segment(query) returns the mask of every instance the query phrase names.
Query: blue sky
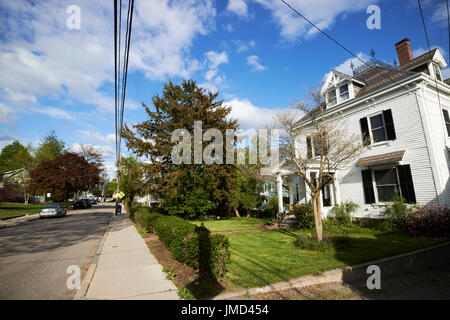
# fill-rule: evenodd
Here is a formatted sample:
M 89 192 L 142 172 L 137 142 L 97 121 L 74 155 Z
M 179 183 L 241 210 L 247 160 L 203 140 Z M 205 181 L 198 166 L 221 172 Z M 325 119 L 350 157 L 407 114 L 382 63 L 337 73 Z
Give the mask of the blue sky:
M 350 62 L 359 63 L 346 52 L 313 29 L 278 0 L 169 1 L 157 0 L 135 0 L 135 10 L 129 67 L 125 123 L 132 124 L 146 119 L 141 102 L 151 105 L 151 96 L 161 92 L 163 83 L 169 79 L 178 82 L 185 78 L 194 78 L 201 87 L 219 91 L 221 100 L 232 107 L 232 116 L 239 120 L 243 128 L 256 128 L 268 123 L 275 112 L 287 110 L 294 99 L 304 97 L 305 87 L 317 86 L 332 67 L 350 73 Z M 64 0 L 38 1 L 1 0 L 0 6 L 0 148 L 16 139 L 25 144 L 37 145 L 46 132 L 53 130 L 75 151 L 78 144 L 93 144 L 101 148 L 107 161 L 108 168 L 112 172 L 114 157 L 114 108 L 113 1 Z M 391 63 L 397 58 L 394 44 L 405 37 L 410 39 L 414 56 L 424 53 L 427 47 L 416 0 L 289 0 L 290 4 L 364 60 L 368 59 L 371 49 L 375 50 L 376 58 Z M 447 17 L 444 0 L 421 0 L 431 46 L 439 48 L 448 62 L 449 52 Z M 368 5 L 378 5 L 381 11 L 381 29 L 369 30 L 366 25 Z M 65 12 L 71 4 L 80 7 L 81 26 L 79 30 L 70 30 L 66 24 L 69 14 Z M 445 78 L 450 77 L 449 68 L 443 71 Z

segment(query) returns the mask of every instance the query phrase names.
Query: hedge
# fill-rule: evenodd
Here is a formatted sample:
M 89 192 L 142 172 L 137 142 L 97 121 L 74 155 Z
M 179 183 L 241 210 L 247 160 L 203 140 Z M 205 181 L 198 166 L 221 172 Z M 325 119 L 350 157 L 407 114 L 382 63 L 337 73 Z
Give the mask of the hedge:
M 179 217 L 162 215 L 154 210 L 149 211 L 143 208 L 138 210 L 134 214 L 134 221 L 150 232 L 155 232 L 168 250 L 172 252 L 174 258 L 204 272 L 211 272 L 216 276 L 221 277 L 226 271 L 226 266 L 230 258 L 229 245 L 229 241 L 227 237 L 223 235 L 211 235 L 209 230 L 203 226 L 199 227 Z

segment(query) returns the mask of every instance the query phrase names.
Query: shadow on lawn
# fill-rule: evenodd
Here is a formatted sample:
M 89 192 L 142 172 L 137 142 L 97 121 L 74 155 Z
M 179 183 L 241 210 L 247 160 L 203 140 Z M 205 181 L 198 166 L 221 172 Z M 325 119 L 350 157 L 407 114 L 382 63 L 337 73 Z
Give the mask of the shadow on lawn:
M 199 234 L 199 239 L 198 274 L 197 278 L 185 286 L 193 295 L 197 299 L 201 299 L 217 295 L 225 289 L 219 281 L 212 269 L 213 267 L 211 260 L 211 253 L 210 232 L 204 225 L 195 227 L 195 231 Z
M 363 299 L 440 299 L 449 297 L 450 287 L 450 277 L 443 277 L 441 282 L 436 269 L 446 265 L 447 271 L 450 264 L 448 250 L 445 254 L 439 253 L 415 254 L 409 257 L 380 261 L 374 264 L 380 268 L 380 289 L 369 289 L 367 283 L 373 283 L 374 270 L 368 271 L 368 264 L 344 271 L 342 278 L 343 284 Z M 336 259 L 342 262 L 347 266 L 353 266 L 418 250 L 417 244 L 407 244 L 406 235 L 403 241 L 398 232 L 387 232 L 374 235 L 376 238 L 353 238 L 341 236 L 332 239 Z M 424 239 L 423 247 L 434 244 L 431 239 Z

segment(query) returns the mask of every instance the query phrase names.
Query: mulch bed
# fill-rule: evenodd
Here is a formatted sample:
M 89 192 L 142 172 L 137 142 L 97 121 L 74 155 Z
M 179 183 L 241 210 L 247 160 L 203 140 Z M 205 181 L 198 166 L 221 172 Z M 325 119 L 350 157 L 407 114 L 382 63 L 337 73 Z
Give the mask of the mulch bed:
M 173 282 L 179 289 L 185 287 L 189 288 L 195 299 L 200 299 L 209 297 L 217 294 L 223 291 L 228 284 L 222 279 L 212 283 L 208 282 L 206 286 L 209 289 L 205 293 L 205 284 L 200 284 L 198 270 L 186 264 L 175 259 L 172 254 L 159 239 L 156 234 L 149 234 L 144 240 L 154 256 L 161 265 L 176 275 Z

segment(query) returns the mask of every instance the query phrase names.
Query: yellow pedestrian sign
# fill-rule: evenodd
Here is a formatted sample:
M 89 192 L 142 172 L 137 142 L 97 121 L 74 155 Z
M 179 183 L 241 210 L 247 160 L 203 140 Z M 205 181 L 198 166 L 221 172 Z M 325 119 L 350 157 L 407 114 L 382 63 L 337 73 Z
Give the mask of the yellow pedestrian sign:
M 119 193 L 119 198 L 122 199 L 125 195 L 122 191 Z

